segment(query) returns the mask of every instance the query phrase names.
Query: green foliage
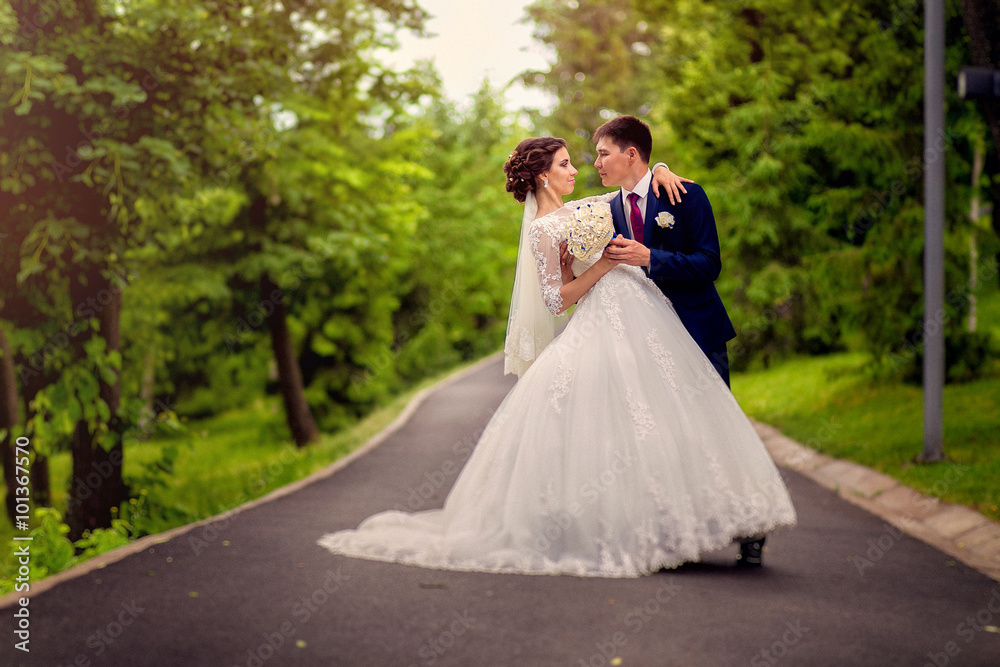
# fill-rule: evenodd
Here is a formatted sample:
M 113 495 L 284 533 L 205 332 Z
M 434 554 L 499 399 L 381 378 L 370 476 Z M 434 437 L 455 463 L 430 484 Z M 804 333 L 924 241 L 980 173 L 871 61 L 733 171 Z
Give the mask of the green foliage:
M 36 526 L 30 533 L 31 541 L 30 582 L 36 582 L 50 575 L 61 572 L 79 563 L 127 544 L 147 533 L 143 532 L 142 526 L 149 523 L 143 517 L 145 496 L 137 500 L 133 499 L 123 507 L 122 517 L 112 519 L 112 527 L 87 531 L 82 538 L 73 543 L 68 537 L 69 528 L 64 522 L 60 512 L 52 508 L 41 507 L 34 510 L 32 523 Z M 18 569 L 17 559 L 11 554 L 0 566 L 0 595 L 10 592 L 17 586 Z M 10 554 L 22 543 L 14 542 Z
M 502 165 L 520 137 L 514 138 L 516 129 L 501 107 L 497 92 L 484 85 L 473 99 L 471 108 L 460 114 L 446 104 L 434 109 L 429 119 L 435 128 L 433 150 L 425 150 L 422 161 L 435 178 L 414 194 L 428 212 L 420 221 L 415 240 L 415 260 L 405 280 L 407 291 L 394 318 L 400 370 L 411 381 L 442 369 L 454 359 L 471 360 L 499 347 L 505 330 L 521 214 L 518 206 L 504 189 Z
M 15 334 L 18 358 L 29 359 L 33 383 L 22 382 L 36 439 L 48 454 L 63 449 L 81 421 L 99 446 L 109 447 L 139 428 L 150 404 L 205 414 L 250 402 L 268 387 L 270 372 L 264 320 L 278 302 L 287 309 L 293 344 L 304 362 L 322 355 L 329 363 L 306 369 L 319 407 L 334 403 L 348 418 L 375 405 L 399 387 L 393 372 L 381 383 L 363 386 L 351 379 L 392 344 L 399 277 L 412 259 L 408 244 L 423 210 L 413 202 L 412 186 L 427 175 L 408 157 L 426 146 L 426 135 L 395 130 L 437 84 L 430 71 L 389 72 L 373 57 L 377 48 L 393 45 L 396 29 L 422 32 L 426 14 L 418 6 L 399 2 L 291 3 L 207 8 L 202 2 L 95 4 L 56 0 L 37 13 L 21 2 L 0 9 L 0 67 L 5 74 L 0 85 L 0 206 L 5 219 L 0 300 L 4 318 L 28 334 Z M 112 351 L 102 338 L 119 327 L 117 311 L 98 327 L 94 318 L 108 305 L 66 296 L 96 290 L 95 275 L 123 275 L 122 344 Z M 278 295 L 261 295 L 265 280 L 278 285 Z
M 948 308 L 942 316 L 955 369 L 950 379 L 973 377 L 984 368 L 990 343 L 962 331 L 963 295 L 970 268 L 967 253 L 969 200 L 982 186 L 970 183 L 973 147 L 982 143 L 986 127 L 976 108 L 948 92 L 948 132 L 924 155 L 922 101 L 923 77 L 921 16 L 917 4 L 903 0 L 846 4 L 833 1 L 746 0 L 645 2 L 581 0 L 570 4 L 539 0 L 529 9 L 542 39 L 556 50 L 557 62 L 548 75 L 527 79 L 556 93 L 562 103 L 547 123 L 554 134 L 573 138 L 578 151 L 587 153 L 589 133 L 614 112 L 645 116 L 654 132 L 654 157 L 664 158 L 677 172 L 701 181 L 712 202 L 722 240 L 724 269 L 718 284 L 739 332 L 731 357 L 737 370 L 795 353 L 822 354 L 845 347 L 845 336 L 862 343 L 882 368 L 894 368 L 896 377 L 913 378 L 922 338 L 922 180 L 928 161 L 947 160 Z M 957 2 L 948 2 L 947 75 L 951 81 L 970 57 Z M 593 30 L 600 40 L 615 44 L 616 76 L 589 77 L 602 69 L 603 54 L 582 47 L 591 28 L 587 17 L 612 14 L 627 18 L 619 25 L 607 20 Z
M 101 528 L 86 532 L 82 538 L 73 543 L 78 556 L 76 561 L 80 562 L 128 544 L 144 534 L 137 527 L 142 521 L 142 496 L 139 500 L 131 499 L 129 503 L 123 506 L 124 510 L 120 518 L 112 518 L 112 524 L 110 528 Z
M 119 435 L 107 428 L 111 417 L 110 407 L 99 394 L 99 378 L 112 379 L 121 367 L 121 356 L 116 350 L 107 351 L 103 338 L 92 338 L 84 344 L 85 359 L 77 363 L 64 365 L 57 379 L 36 394 L 33 402 L 34 416 L 29 424 L 38 446 L 38 451 L 44 455 L 50 452 L 51 444 L 67 441 L 80 421 L 90 432 L 94 434 L 96 444 L 108 449 L 117 442 Z
M 558 98 L 559 104 L 549 118 L 536 118 L 536 125 L 567 140 L 574 162 L 585 164 L 593 161 L 593 147 L 590 138 L 591 132 L 615 113 L 633 113 L 643 117 L 662 97 L 653 74 L 655 59 L 652 54 L 659 46 L 656 31 L 657 21 L 645 21 L 641 3 L 630 0 L 575 1 L 539 0 L 526 7 L 527 14 L 535 24 L 534 36 L 557 52 L 558 58 L 547 72 L 528 71 L 521 76 L 525 84 L 544 88 Z M 594 172 L 585 174 L 588 188 L 600 187 Z
M 72 542 L 66 537 L 69 529 L 62 521 L 62 517 L 59 512 L 50 508 L 39 508 L 34 511 L 33 520 L 35 527 L 31 532 L 31 581 L 37 581 L 49 574 L 56 573 L 69 568 L 75 561 L 75 553 Z M 11 557 L 5 561 L 7 569 L 0 581 L 0 591 L 6 593 L 13 589 L 12 581 L 15 577 L 15 559 Z M 12 551 L 17 543 L 12 543 Z

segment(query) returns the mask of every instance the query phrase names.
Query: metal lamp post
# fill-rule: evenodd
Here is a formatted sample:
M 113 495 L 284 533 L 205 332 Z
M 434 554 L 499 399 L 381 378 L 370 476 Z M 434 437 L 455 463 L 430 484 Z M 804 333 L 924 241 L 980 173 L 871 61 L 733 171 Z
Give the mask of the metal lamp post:
M 944 277 L 943 254 L 945 176 L 945 111 L 944 107 L 945 63 L 945 0 L 925 0 L 925 54 L 925 143 L 924 147 L 925 179 L 924 321 L 923 330 L 924 447 L 919 460 L 926 462 L 943 461 L 943 391 L 945 366 L 944 359 Z

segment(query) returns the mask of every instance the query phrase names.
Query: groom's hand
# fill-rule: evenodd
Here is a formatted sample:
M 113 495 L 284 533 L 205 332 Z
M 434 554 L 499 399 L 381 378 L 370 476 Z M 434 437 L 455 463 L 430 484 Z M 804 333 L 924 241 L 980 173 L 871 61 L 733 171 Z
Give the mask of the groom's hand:
M 610 259 L 633 266 L 646 267 L 650 267 L 650 252 L 648 248 L 642 244 L 626 238 L 620 234 L 612 239 L 606 251 Z

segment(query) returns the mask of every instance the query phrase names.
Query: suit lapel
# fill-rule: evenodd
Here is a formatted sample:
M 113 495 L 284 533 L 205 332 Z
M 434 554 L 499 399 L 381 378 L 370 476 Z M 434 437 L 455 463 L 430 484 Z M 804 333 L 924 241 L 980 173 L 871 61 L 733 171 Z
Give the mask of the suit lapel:
M 627 230 L 626 223 L 623 212 L 621 191 L 619 189 L 619 194 L 610 201 L 612 216 L 616 234 L 620 234 L 627 238 L 631 238 L 631 234 Z
M 653 227 L 655 219 L 658 213 L 658 201 L 652 191 L 652 185 L 651 183 L 647 197 L 646 211 L 644 219 L 643 236 L 645 243 L 648 247 L 652 238 Z

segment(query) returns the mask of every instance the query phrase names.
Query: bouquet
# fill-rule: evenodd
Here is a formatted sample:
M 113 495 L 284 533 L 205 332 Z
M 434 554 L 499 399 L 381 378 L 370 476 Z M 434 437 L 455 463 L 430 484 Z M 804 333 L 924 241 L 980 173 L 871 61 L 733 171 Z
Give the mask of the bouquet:
M 585 260 L 601 252 L 608 244 L 614 236 L 614 229 L 610 204 L 604 200 L 578 205 L 573 212 L 572 218 L 567 229 L 568 250 L 576 258 Z

